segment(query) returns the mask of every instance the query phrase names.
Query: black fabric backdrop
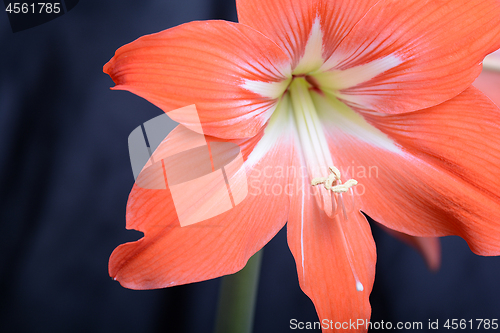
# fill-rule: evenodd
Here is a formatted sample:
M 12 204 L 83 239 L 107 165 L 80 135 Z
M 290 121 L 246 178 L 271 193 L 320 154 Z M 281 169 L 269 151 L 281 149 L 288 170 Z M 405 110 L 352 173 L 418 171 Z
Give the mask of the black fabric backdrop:
M 144 100 L 127 92 L 111 91 L 112 80 L 102 72 L 102 67 L 113 55 L 117 48 L 145 34 L 156 32 L 188 21 L 221 18 L 236 21 L 235 5 L 232 0 L 136 1 L 106 1 L 83 0 L 70 12 L 50 22 L 28 30 L 12 33 L 6 13 L 0 13 L 0 217 L 2 228 L 0 244 L 0 332 L 210 332 L 214 323 L 219 279 L 162 290 L 136 291 L 125 289 L 108 277 L 107 263 L 110 253 L 118 244 L 140 238 L 140 233 L 125 230 L 125 209 L 128 194 L 134 181 L 128 155 L 127 138 L 133 128 L 163 112 Z M 417 253 L 372 225 L 378 249 L 377 275 L 372 295 L 373 321 L 421 321 L 426 328 L 429 320 L 439 319 L 441 327 L 446 319 L 500 319 L 500 258 L 486 258 L 473 255 L 464 240 L 454 237 L 443 238 L 443 263 L 440 272 L 430 273 Z M 287 247 L 285 227 L 265 248 L 255 320 L 254 332 L 289 332 L 291 318 L 306 322 L 317 320 L 313 304 L 300 290 L 292 256 Z

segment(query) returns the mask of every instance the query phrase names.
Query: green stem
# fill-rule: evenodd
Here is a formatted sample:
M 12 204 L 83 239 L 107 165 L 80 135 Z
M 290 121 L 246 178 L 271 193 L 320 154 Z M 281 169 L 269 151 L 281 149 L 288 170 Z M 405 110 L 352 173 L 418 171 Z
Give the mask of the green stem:
M 261 250 L 252 256 L 248 261 L 245 267 L 240 271 L 234 274 L 223 277 L 221 282 L 217 315 L 215 330 L 216 333 L 252 333 L 255 304 L 257 294 L 260 269 L 263 250 Z

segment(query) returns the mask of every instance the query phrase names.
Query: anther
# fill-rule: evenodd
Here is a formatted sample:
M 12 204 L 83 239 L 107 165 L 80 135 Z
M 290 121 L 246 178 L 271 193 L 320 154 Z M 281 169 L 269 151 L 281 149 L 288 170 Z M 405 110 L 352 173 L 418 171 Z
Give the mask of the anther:
M 323 183 L 326 190 L 330 190 L 335 193 L 344 193 L 348 191 L 352 187 L 358 184 L 357 180 L 351 179 L 347 180 L 343 185 L 341 182 L 341 175 L 339 170 L 333 166 L 329 166 L 330 174 L 328 177 L 322 177 L 314 178 L 311 183 L 312 187 Z M 336 183 L 336 185 L 332 184 Z

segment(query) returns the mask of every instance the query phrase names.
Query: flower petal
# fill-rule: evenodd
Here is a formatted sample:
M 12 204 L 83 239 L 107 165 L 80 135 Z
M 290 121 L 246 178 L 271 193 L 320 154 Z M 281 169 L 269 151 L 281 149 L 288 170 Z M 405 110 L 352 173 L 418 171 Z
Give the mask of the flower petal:
M 166 112 L 195 103 L 202 125 L 204 134 L 225 138 L 244 138 L 256 135 L 269 118 L 276 107 L 276 100 L 287 87 L 287 79 L 290 75 L 290 61 L 283 51 L 273 42 L 258 32 L 244 25 L 222 21 L 190 22 L 155 34 L 142 37 L 118 49 L 115 55 L 104 67 L 104 71 L 110 75 L 116 84 L 114 89 L 127 90 L 145 98 Z M 174 120 L 194 130 L 192 119 L 176 114 Z M 262 92 L 271 92 L 265 96 Z
M 498 255 L 500 251 L 500 224 L 497 218 L 500 214 L 500 196 L 498 192 L 500 185 L 500 110 L 476 88 L 471 87 L 455 98 L 436 107 L 400 115 L 377 115 L 365 114 L 366 119 L 395 143 L 399 150 L 390 150 L 381 145 L 375 145 L 338 130 L 329 132 L 329 146 L 344 177 L 359 180 L 355 192 L 362 205 L 362 210 L 375 220 L 390 228 L 410 235 L 430 237 L 450 235 L 458 235 L 465 239 L 475 253 L 485 255 Z
M 303 0 L 299 1 L 281 0 L 270 1 L 262 0 L 236 0 L 239 22 L 252 27 L 261 32 L 279 45 L 289 56 L 293 61 L 294 69 L 304 57 L 308 62 L 316 62 L 320 56 L 325 60 L 331 55 L 342 40 L 355 25 L 378 0 L 360 1 L 355 2 L 346 0 L 334 1 Z M 319 39 L 323 47 L 323 52 L 311 53 L 313 51 L 317 51 L 315 47 Z M 307 63 L 301 72 L 306 72 Z M 320 28 L 314 31 L 313 27 Z
M 312 299 L 321 322 L 325 320 L 341 323 L 363 319 L 367 322 L 370 317 L 371 308 L 369 302 L 369 297 L 372 287 L 375 273 L 376 251 L 369 224 L 359 210 L 354 208 L 347 213 L 348 219 L 343 218 L 342 212 L 330 217 L 319 207 L 312 193 L 310 180 L 307 175 L 304 162 L 296 164 L 296 168 L 303 172 L 302 176 L 297 177 L 293 191 L 289 220 L 287 225 L 288 243 L 296 262 L 301 289 Z M 322 331 L 334 331 L 334 325 L 330 328 Z M 363 329 L 349 330 L 358 332 L 367 330 Z
M 228 210 L 210 218 L 183 224 L 179 210 L 178 193 L 184 200 L 181 205 L 189 204 L 194 213 L 188 216 L 199 217 L 214 207 L 220 207 L 223 203 L 222 196 L 214 197 L 213 191 L 207 191 L 205 187 L 211 187 L 214 181 L 207 183 L 200 177 L 196 179 L 196 173 L 200 171 L 199 161 L 192 160 L 194 165 L 189 172 L 176 174 L 174 178 L 170 177 L 167 164 L 174 165 L 181 163 L 182 153 L 171 155 L 168 150 L 175 150 L 192 139 L 181 125 L 171 132 L 154 153 L 152 157 L 168 156 L 162 160 L 154 159 L 162 167 L 146 176 L 151 179 L 134 185 L 127 206 L 127 228 L 144 232 L 144 237 L 137 241 L 121 245 L 112 252 L 109 264 L 109 274 L 125 287 L 135 289 L 146 289 L 159 288 L 205 280 L 236 272 L 242 268 L 250 257 L 267 243 L 285 225 L 289 207 L 289 199 L 285 194 L 276 192 L 275 188 L 284 188 L 288 181 L 287 177 L 275 177 L 267 171 L 291 164 L 292 148 L 286 135 L 271 135 L 273 128 L 266 128 L 267 132 L 259 139 L 252 139 L 239 143 L 246 161 L 243 169 L 235 170 L 224 168 L 227 187 L 231 192 L 232 207 L 228 202 Z M 209 138 L 212 165 L 218 170 L 217 161 L 227 157 L 228 150 L 214 149 L 220 141 Z M 155 183 L 151 178 L 158 178 L 157 182 L 165 182 L 165 176 L 168 183 L 167 189 L 147 189 L 138 185 Z M 190 184 L 181 176 L 194 178 L 198 186 Z M 237 175 L 246 169 L 246 183 Z M 258 148 L 263 141 L 268 149 Z M 212 176 L 216 172 L 209 172 L 206 176 Z M 210 157 L 204 164 L 211 164 Z M 257 151 L 261 156 L 252 156 Z M 181 188 L 176 193 L 174 187 Z
M 424 0 L 382 0 L 374 6 L 350 32 L 325 64 L 322 69 L 346 70 L 358 66 L 365 66 L 386 59 L 391 59 L 392 67 L 386 68 L 383 73 L 362 83 L 358 83 L 355 78 L 349 79 L 358 84 L 352 87 L 340 90 L 336 95 L 352 106 L 387 113 L 399 113 L 417 110 L 437 105 L 457 95 L 468 87 L 481 72 L 481 63 L 484 57 L 500 47 L 500 3 L 496 0 L 477 1 L 459 0 L 446 1 Z

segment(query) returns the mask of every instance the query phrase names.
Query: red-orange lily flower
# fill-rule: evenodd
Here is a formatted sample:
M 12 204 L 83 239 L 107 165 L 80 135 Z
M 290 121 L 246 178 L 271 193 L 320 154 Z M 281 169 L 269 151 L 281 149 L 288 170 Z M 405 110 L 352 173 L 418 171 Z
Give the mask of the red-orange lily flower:
M 236 272 L 288 222 L 288 243 L 295 259 L 301 288 L 314 302 L 319 318 L 339 322 L 370 318 L 369 296 L 374 278 L 376 254 L 370 228 L 360 210 L 387 227 L 409 235 L 429 237 L 455 235 L 463 237 L 475 253 L 486 255 L 500 254 L 500 196 L 500 110 L 471 84 L 480 73 L 482 58 L 500 47 L 500 3 L 496 0 L 475 1 L 457 0 L 329 0 L 237 0 L 239 23 L 219 21 L 193 22 L 141 38 L 120 48 L 104 69 L 116 83 L 115 89 L 127 90 L 145 98 L 166 112 L 192 104 L 196 104 L 206 141 L 231 140 L 241 146 L 245 161 L 244 165 L 251 189 L 247 198 L 233 209 L 192 226 L 180 227 L 169 190 L 150 190 L 134 185 L 127 205 L 127 227 L 145 232 L 144 239 L 117 247 L 110 259 L 110 274 L 124 286 L 137 289 L 158 288 L 205 280 Z M 327 190 L 328 185 L 337 185 L 351 177 L 360 183 L 347 192 Z M 178 112 L 172 118 L 188 128 L 196 130 L 192 119 Z M 182 136 L 174 132 L 165 141 L 182 142 Z M 330 180 L 313 187 L 310 182 L 330 176 Z

